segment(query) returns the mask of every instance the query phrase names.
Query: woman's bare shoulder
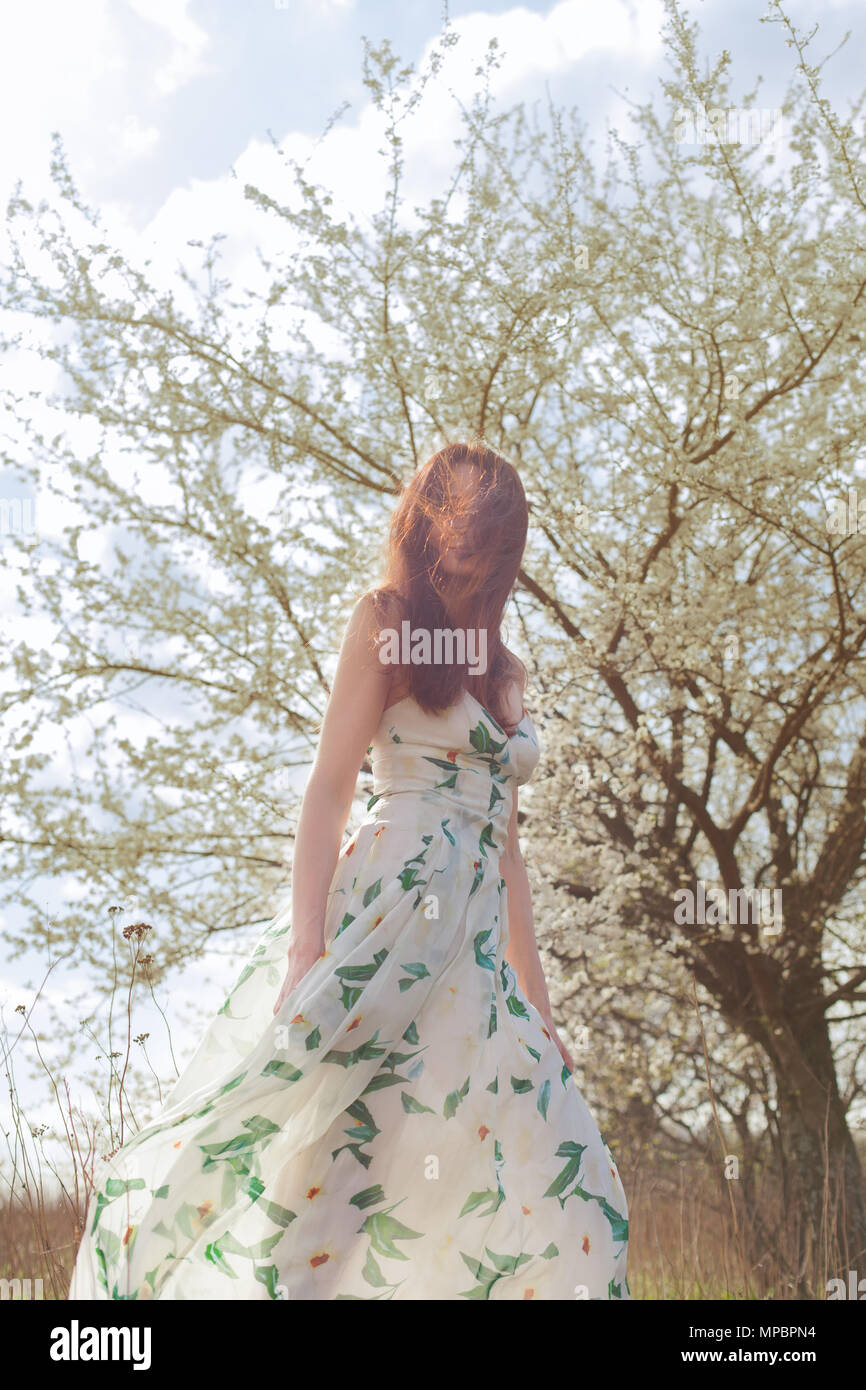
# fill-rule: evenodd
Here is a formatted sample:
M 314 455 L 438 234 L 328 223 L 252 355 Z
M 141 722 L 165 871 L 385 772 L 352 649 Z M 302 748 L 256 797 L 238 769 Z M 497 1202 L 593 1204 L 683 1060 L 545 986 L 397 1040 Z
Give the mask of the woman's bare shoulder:
M 387 630 L 400 632 L 400 624 L 407 615 L 407 609 L 403 597 L 392 589 L 379 587 L 367 591 L 357 600 L 356 611 L 359 623 L 366 629 L 368 649 L 377 653 L 376 659 L 381 663 L 382 659 L 379 653 L 380 643 L 384 640 Z M 389 667 L 387 671 L 387 692 L 385 698 L 386 706 L 408 693 L 408 685 L 405 676 L 399 668 Z
M 365 592 L 358 601 L 363 604 L 372 621 L 376 621 L 382 626 L 396 627 L 407 615 L 407 607 L 404 599 L 397 591 L 389 587 L 375 587 Z

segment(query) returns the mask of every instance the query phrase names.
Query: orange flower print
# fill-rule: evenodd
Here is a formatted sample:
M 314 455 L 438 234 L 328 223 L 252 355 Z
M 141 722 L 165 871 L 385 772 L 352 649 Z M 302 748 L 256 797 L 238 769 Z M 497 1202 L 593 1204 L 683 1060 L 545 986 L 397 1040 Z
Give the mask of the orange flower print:
M 379 837 L 384 831 L 386 827 L 383 823 L 375 830 L 374 835 L 375 838 Z
M 291 1021 L 292 1024 L 299 1023 L 305 1023 L 306 1019 L 302 1013 L 297 1014 Z
M 173 1148 L 177 1148 L 181 1146 L 182 1142 L 183 1141 L 179 1140 L 174 1143 Z
M 549 1041 L 551 1040 L 551 1036 L 547 1029 L 542 1026 L 542 1031 Z
M 307 1190 L 306 1196 L 308 1200 L 312 1200 L 320 1193 L 321 1189 L 319 1186 L 314 1186 Z
M 373 924 L 371 929 L 379 925 L 383 920 L 383 915 L 379 915 L 375 920 Z
M 327 1262 L 330 1258 L 329 1253 L 325 1252 L 313 1257 L 309 1260 L 311 1267 L 316 1268 Z
M 582 1249 L 584 1254 L 588 1255 L 590 1251 L 590 1238 L 588 1234 L 585 1234 L 583 1238 L 582 1245 Z
M 346 857 L 350 856 L 355 846 L 356 841 L 352 840 L 346 848 L 345 853 Z
M 126 1229 L 126 1230 L 124 1235 L 122 1239 L 122 1245 L 126 1246 L 135 1228 L 131 1226 Z
M 363 1016 L 359 1016 L 358 1018 L 354 1019 L 352 1023 L 348 1027 L 346 1031 L 351 1031 L 359 1025 Z
M 485 1125 L 482 1124 L 479 1128 L 478 1132 L 479 1138 L 483 1141 L 490 1132 L 489 1128 Z
M 524 1301 L 526 1300 L 530 1300 L 534 1298 L 534 1288 L 529 1288 L 524 1291 L 523 1297 Z
M 453 764 L 455 763 L 457 758 L 458 754 L 456 750 L 451 750 L 446 753 L 446 759 Z
M 213 1202 L 211 1199 L 207 1199 L 196 1207 L 197 1212 L 202 1221 L 209 1214 L 213 1206 Z
M 531 1209 L 524 1205 L 522 1205 L 521 1209 L 523 1214 L 527 1215 L 531 1214 Z

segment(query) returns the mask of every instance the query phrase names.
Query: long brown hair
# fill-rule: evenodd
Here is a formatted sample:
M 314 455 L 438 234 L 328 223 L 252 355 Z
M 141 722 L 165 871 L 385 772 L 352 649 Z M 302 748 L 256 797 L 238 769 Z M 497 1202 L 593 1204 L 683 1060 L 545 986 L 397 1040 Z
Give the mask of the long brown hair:
M 427 711 L 437 713 L 451 706 L 465 688 L 506 729 L 502 697 L 515 672 L 500 635 L 500 624 L 518 573 L 527 535 L 528 507 L 520 477 L 513 466 L 482 443 L 450 443 L 433 455 L 413 476 L 404 488 L 392 517 L 383 578 L 371 595 L 381 627 L 400 630 L 400 622 L 408 620 L 412 632 L 463 628 L 486 632 L 486 671 L 471 675 L 468 662 L 421 663 L 404 666 L 412 697 Z M 471 546 L 471 574 L 449 574 L 442 569 L 439 538 L 459 530 Z M 476 470 L 471 491 L 462 497 L 454 473 L 461 464 Z

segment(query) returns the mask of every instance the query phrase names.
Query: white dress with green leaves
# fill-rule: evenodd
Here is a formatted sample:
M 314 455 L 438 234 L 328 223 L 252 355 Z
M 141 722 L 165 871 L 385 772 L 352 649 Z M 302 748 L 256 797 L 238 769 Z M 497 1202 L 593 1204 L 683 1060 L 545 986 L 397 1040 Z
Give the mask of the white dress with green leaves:
M 329 896 L 324 953 L 273 1015 L 273 1005 L 284 977 L 291 911 L 283 910 L 270 924 L 157 1119 L 128 1142 L 100 1172 L 68 1297 L 75 1299 L 627 1299 L 627 1202 L 616 1164 L 537 1010 L 528 1003 L 507 960 L 507 892 L 499 867 L 515 788 L 529 778 L 540 756 L 536 731 L 526 713 L 511 738 L 468 691 L 441 716 L 429 715 L 410 697 L 386 709 L 371 747 L 374 788 L 362 826 L 340 853 Z

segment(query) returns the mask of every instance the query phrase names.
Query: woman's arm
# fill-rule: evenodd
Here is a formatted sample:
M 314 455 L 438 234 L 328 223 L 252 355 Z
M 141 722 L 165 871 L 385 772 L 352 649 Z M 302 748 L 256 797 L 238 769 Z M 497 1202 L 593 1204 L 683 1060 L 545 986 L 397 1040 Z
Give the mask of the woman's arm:
M 371 599 L 366 594 L 357 602 L 344 635 L 335 678 L 324 717 L 318 747 L 302 802 L 296 831 L 292 876 L 292 923 L 288 953 L 289 968 L 273 1013 L 277 1013 L 285 997 L 323 953 L 328 893 L 338 859 L 341 841 L 351 807 L 360 768 L 387 701 L 390 680 L 389 667 L 380 662 L 370 638 L 378 629 Z
M 518 844 L 518 792 L 515 786 L 506 844 L 500 858 L 501 876 L 506 882 L 509 938 L 505 956 L 515 971 L 521 990 L 546 1021 L 550 1020 L 551 1007 L 535 934 L 529 884 L 524 861 Z
M 558 1035 L 552 1016 L 548 991 L 538 950 L 533 920 L 530 889 L 525 866 L 518 840 L 518 792 L 515 786 L 506 844 L 500 857 L 501 875 L 506 884 L 509 939 L 505 954 L 516 975 L 521 991 L 543 1018 L 550 1036 L 570 1070 L 574 1071 L 574 1062 Z

